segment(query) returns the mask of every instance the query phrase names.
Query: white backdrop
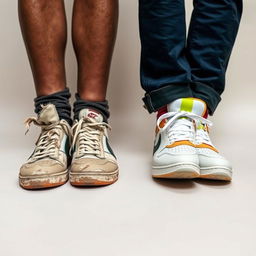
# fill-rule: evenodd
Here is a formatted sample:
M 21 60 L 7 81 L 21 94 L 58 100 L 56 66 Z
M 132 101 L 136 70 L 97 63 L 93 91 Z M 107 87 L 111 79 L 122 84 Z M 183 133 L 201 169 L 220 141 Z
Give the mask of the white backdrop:
M 147 115 L 146 111 L 142 108 L 142 102 L 143 92 L 140 87 L 139 78 L 139 66 L 140 48 L 138 31 L 137 0 L 120 0 L 120 18 L 118 36 L 113 61 L 108 93 L 108 99 L 110 103 L 112 116 L 111 123 L 119 136 L 119 128 L 128 127 L 125 130 L 127 136 L 134 132 L 133 122 L 141 122 L 136 129 L 140 129 L 141 126 L 153 125 L 154 117 Z M 8 136 L 4 136 L 4 141 L 10 143 L 10 137 L 15 137 L 15 141 L 20 141 L 22 148 L 27 139 L 21 138 L 22 123 L 24 118 L 33 113 L 33 99 L 35 95 L 31 73 L 30 69 L 18 24 L 17 9 L 17 5 L 16 1 L 0 0 L 0 18 L 1 30 L 0 47 L 1 51 L 0 66 L 1 88 L 0 101 L 2 105 L 1 110 L 1 116 L 5 116 L 6 121 L 1 127 L 2 134 L 8 133 Z M 244 14 L 239 34 L 231 60 L 227 76 L 227 85 L 225 93 L 223 95 L 223 100 L 216 112 L 215 119 L 220 120 L 228 118 L 234 113 L 237 115 L 237 111 L 241 111 L 245 106 L 247 115 L 249 110 L 253 116 L 252 107 L 247 107 L 247 105 L 253 104 L 255 91 L 255 55 L 256 31 L 255 27 L 256 19 L 254 12 L 256 9 L 256 2 L 252 0 L 246 0 Z M 76 78 L 76 63 L 69 35 L 66 59 L 68 85 L 74 93 L 75 92 Z M 72 0 L 66 0 L 66 6 L 70 30 L 70 23 L 72 4 Z M 191 9 L 191 1 L 187 1 L 188 5 L 188 19 Z M 143 137 L 145 133 L 144 127 L 141 129 Z M 240 116 L 244 116 L 244 111 Z M 136 141 L 132 140 L 132 144 Z
M 227 86 L 221 103 L 214 117 L 213 141 L 232 162 L 235 172 L 233 184 L 225 184 L 206 182 L 156 182 L 150 178 L 150 165 L 155 116 L 149 115 L 142 107 L 143 92 L 139 83 L 139 66 L 140 48 L 138 32 L 137 0 L 120 0 L 120 18 L 118 36 L 113 61 L 108 93 L 108 98 L 111 107 L 112 143 L 119 159 L 121 173 L 119 182 L 110 187 L 86 190 L 74 189 L 68 184 L 58 189 L 38 192 L 23 191 L 18 187 L 17 180 L 19 166 L 31 152 L 38 130 L 33 129 L 28 136 L 24 136 L 23 120 L 28 116 L 33 115 L 33 99 L 35 95 L 32 78 L 18 23 L 17 12 L 17 4 L 15 0 L 0 0 L 0 101 L 1 105 L 0 112 L 1 119 L 0 132 L 1 139 L 0 170 L 0 254 L 5 256 L 22 255 L 82 255 L 86 254 L 95 255 L 159 255 L 210 255 L 254 256 L 256 247 L 254 241 L 256 224 L 255 220 L 256 208 L 255 201 L 256 187 L 255 183 L 256 175 L 254 161 L 256 154 L 255 124 L 256 94 L 255 62 L 256 56 L 256 0 L 245 0 L 244 14 L 238 38 L 231 60 L 227 76 Z M 66 58 L 68 85 L 75 93 L 76 77 L 76 63 L 69 36 Z M 70 27 L 71 7 L 73 1 L 65 0 Z M 191 10 L 191 1 L 186 0 L 188 7 L 188 18 Z

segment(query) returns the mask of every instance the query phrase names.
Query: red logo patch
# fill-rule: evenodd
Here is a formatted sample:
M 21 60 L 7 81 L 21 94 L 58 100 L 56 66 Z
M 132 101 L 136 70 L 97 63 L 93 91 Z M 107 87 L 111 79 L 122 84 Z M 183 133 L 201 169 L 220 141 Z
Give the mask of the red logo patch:
M 95 119 L 97 116 L 97 114 L 90 112 L 88 115 L 88 117 L 93 118 Z

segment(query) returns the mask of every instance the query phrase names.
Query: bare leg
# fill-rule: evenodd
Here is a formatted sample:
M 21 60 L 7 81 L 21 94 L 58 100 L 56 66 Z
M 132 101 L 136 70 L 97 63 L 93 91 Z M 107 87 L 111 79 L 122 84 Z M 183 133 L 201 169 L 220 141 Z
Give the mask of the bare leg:
M 32 70 L 37 94 L 37 96 L 44 96 L 63 90 L 66 86 L 65 65 L 64 61 L 67 36 L 67 27 L 66 22 L 65 9 L 63 0 L 19 0 L 19 15 L 20 23 Z
M 75 0 L 74 3 L 72 31 L 73 43 L 77 58 L 78 64 L 78 93 L 82 99 L 90 101 L 104 101 L 106 96 L 107 87 L 112 55 L 115 42 L 118 19 L 118 0 Z

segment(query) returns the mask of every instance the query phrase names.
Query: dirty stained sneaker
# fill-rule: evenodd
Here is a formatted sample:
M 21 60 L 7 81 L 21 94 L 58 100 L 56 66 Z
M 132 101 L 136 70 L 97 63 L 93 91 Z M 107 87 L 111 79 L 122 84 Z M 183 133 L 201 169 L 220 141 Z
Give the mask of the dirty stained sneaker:
M 167 113 L 161 115 L 157 121 L 156 135 L 155 139 L 153 156 L 152 177 L 158 178 L 192 179 L 200 176 L 199 158 L 198 157 L 195 139 L 196 137 L 196 122 L 202 121 L 209 122 L 203 118 L 205 109 L 192 98 L 181 98 L 183 99 L 178 99 L 167 105 Z
M 70 128 L 69 124 L 64 120 L 60 120 L 56 109 L 53 104 L 48 104 L 42 107 L 42 109 L 37 118 L 33 117 L 27 119 L 26 123 L 28 127 L 33 123 L 37 126 L 41 127 L 41 133 L 36 143 L 34 151 L 25 164 L 20 168 L 19 179 L 20 186 L 26 189 L 37 189 L 55 187 L 64 184 L 68 179 L 68 163 L 69 159 L 68 154 L 69 152 Z
M 207 179 L 218 180 L 231 181 L 232 177 L 232 167 L 228 160 L 227 160 L 222 156 L 220 154 L 213 144 L 212 144 L 211 140 L 209 136 L 209 130 L 208 125 L 202 122 L 197 125 L 196 140 L 197 153 L 198 153 L 200 169 L 200 178 Z
M 73 155 L 70 173 L 70 181 L 73 186 L 93 186 L 108 185 L 114 183 L 118 178 L 118 167 L 116 158 L 109 144 L 107 131 L 110 126 L 104 122 L 101 114 L 92 109 L 86 109 L 81 110 L 79 114 L 79 120 L 76 120 L 72 128 L 73 140 L 72 147 Z

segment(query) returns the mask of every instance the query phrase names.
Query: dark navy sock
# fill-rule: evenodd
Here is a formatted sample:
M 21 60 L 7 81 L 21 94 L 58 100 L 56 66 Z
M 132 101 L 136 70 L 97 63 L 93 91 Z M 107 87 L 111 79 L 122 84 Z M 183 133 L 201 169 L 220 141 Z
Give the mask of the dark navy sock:
M 71 96 L 70 92 L 68 88 L 65 89 L 65 90 L 52 94 L 45 96 L 40 96 L 34 99 L 35 107 L 35 113 L 39 114 L 42 109 L 41 105 L 45 105 L 50 103 L 54 105 L 55 105 L 57 111 L 59 116 L 60 120 L 63 119 L 67 121 L 71 126 L 72 124 L 71 111 L 71 107 L 69 101 L 69 99 Z
M 74 104 L 74 119 L 78 120 L 79 118 L 79 113 L 82 109 L 86 108 L 90 108 L 95 110 L 99 112 L 102 114 L 104 122 L 108 123 L 108 119 L 110 115 L 108 103 L 108 101 L 97 102 L 95 101 L 87 101 L 80 98 L 79 94 L 76 94 L 76 100 Z

